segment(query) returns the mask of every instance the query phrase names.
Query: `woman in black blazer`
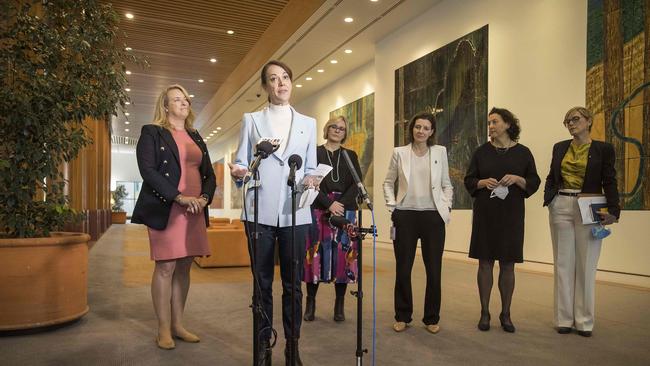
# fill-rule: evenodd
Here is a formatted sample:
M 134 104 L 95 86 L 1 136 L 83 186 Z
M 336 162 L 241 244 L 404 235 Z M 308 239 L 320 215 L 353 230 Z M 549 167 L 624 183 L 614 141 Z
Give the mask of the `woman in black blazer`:
M 144 182 L 133 213 L 131 222 L 144 224 L 148 227 L 151 255 L 155 265 L 152 281 L 152 297 L 158 321 L 158 335 L 155 340 L 159 348 L 175 349 L 173 337 L 192 343 L 199 342 L 199 337 L 183 328 L 182 317 L 190 283 L 189 273 L 194 256 L 209 255 L 206 228 L 209 224 L 208 207 L 216 187 L 216 181 L 209 157 L 206 144 L 193 126 L 194 115 L 191 110 L 191 103 L 187 91 L 179 85 L 172 85 L 164 90 L 157 100 L 153 124 L 143 126 L 136 150 L 139 169 Z
M 574 107 L 566 113 L 564 123 L 573 139 L 559 142 L 554 146 L 550 170 L 546 179 L 544 195 L 544 206 L 549 206 L 549 217 L 554 255 L 555 289 L 554 293 L 555 303 L 554 320 L 559 334 L 569 334 L 574 327 L 580 336 L 591 337 L 594 321 L 595 276 L 602 242 L 591 233 L 596 224 L 583 225 L 577 201 L 580 193 L 604 194 L 607 204 L 607 212 L 600 213 L 600 225 L 610 225 L 619 219 L 620 211 L 615 166 L 615 154 L 612 144 L 591 139 L 590 134 L 593 122 L 593 114 L 584 107 Z

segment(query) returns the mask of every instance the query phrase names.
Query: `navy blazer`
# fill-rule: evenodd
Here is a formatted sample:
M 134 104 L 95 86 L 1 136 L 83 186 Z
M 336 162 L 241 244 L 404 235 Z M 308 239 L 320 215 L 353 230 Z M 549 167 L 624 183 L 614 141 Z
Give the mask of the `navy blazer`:
M 613 147 L 610 143 L 593 140 L 588 153 L 588 159 L 581 193 L 587 193 L 604 194 L 606 198 L 609 213 L 619 218 L 620 214 L 619 197 L 617 189 L 617 183 L 615 165 L 615 152 Z M 572 141 L 573 140 L 567 140 L 556 143 L 553 148 L 552 159 L 549 173 L 546 179 L 544 194 L 544 206 L 547 206 L 554 198 L 562 187 L 563 181 L 561 174 L 561 163 Z
M 178 187 L 181 175 L 181 169 L 178 148 L 170 131 L 158 125 L 149 124 L 142 127 L 141 134 L 137 145 L 136 152 L 138 165 L 143 182 L 130 222 L 142 224 L 157 230 L 162 230 L 166 228 L 174 198 L 180 194 Z M 201 194 L 208 195 L 208 203 L 204 210 L 206 226 L 209 226 L 209 217 L 208 206 L 212 200 L 216 187 L 216 178 L 210 160 L 207 147 L 202 138 L 197 131 L 188 131 L 188 133 L 203 153 L 201 164 L 199 168 L 202 181 Z

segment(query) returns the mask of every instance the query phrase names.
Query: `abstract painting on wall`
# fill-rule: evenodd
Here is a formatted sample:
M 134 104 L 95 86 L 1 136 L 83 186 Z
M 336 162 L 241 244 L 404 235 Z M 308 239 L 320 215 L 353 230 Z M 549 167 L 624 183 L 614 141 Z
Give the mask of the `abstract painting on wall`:
M 344 147 L 356 152 L 358 156 L 362 175 L 361 179 L 372 201 L 373 191 L 373 170 L 374 122 L 374 92 L 329 113 L 330 118 L 337 116 L 344 116 L 348 122 L 347 138 Z
M 236 186 L 234 179 L 229 179 L 231 185 L 230 186 L 231 189 L 230 194 L 230 209 L 242 209 L 242 189 Z M 236 151 L 231 153 L 230 160 L 232 162 L 234 162 L 236 158 Z
M 426 111 L 434 113 L 436 117 L 436 143 L 447 148 L 450 175 L 454 189 L 453 208 L 470 209 L 472 204 L 471 198 L 464 188 L 464 177 L 472 155 L 476 148 L 487 141 L 487 97 L 488 27 L 487 25 L 395 70 L 395 93 L 394 146 L 402 146 L 411 142 L 407 129 L 410 118 L 418 112 Z
M 216 178 L 216 189 L 211 203 L 209 208 L 218 209 L 224 209 L 224 158 L 223 158 L 213 163 L 213 168 Z
M 650 210 L 650 56 L 650 36 L 645 30 L 650 29 L 650 18 L 647 0 L 588 0 L 586 93 L 586 107 L 594 113 L 594 121 L 591 134 L 594 139 L 612 143 L 615 149 L 618 187 L 622 208 L 630 210 Z

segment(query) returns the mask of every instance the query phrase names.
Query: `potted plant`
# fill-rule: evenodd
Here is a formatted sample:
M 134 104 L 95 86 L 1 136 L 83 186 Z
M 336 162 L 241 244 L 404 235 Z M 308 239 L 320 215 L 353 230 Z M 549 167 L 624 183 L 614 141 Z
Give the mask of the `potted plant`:
M 109 5 L 92 0 L 0 1 L 0 126 L 3 136 L 0 148 L 0 330 L 31 328 L 65 322 L 81 317 L 87 312 L 87 234 L 56 232 L 78 215 L 69 205 L 62 167 L 77 156 L 81 149 L 93 142 L 85 133 L 84 121 L 88 118 L 108 122 L 111 114 L 128 99 L 124 89 L 126 84 L 125 61 L 136 61 L 135 57 L 116 44 L 119 18 Z
M 113 224 L 126 224 L 126 213 L 123 207 L 124 203 L 124 199 L 129 195 L 124 185 L 117 185 L 116 190 L 111 192 L 112 202 L 111 212 Z

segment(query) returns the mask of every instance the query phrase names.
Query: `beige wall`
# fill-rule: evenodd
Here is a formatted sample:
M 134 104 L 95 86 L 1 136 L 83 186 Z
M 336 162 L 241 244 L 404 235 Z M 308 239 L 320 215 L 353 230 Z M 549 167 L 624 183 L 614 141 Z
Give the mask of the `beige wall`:
M 393 143 L 394 89 L 394 71 L 401 66 L 489 23 L 488 105 L 508 108 L 518 115 L 522 124 L 521 143 L 529 147 L 535 156 L 539 175 L 544 179 L 548 171 L 553 143 L 570 137 L 560 122 L 566 110 L 575 105 L 585 105 L 586 35 L 586 1 L 538 0 L 466 0 L 462 1 L 446 1 L 407 23 L 399 29 L 377 43 L 374 60 L 342 78 L 295 106 L 301 113 L 315 117 L 321 127 L 326 120 L 330 111 L 375 91 L 375 210 L 381 242 L 388 242 L 389 217 L 383 202 L 381 187 L 387 168 Z M 606 270 L 649 275 L 650 241 L 647 228 L 650 223 L 650 211 L 623 211 L 620 223 L 613 226 L 613 235 L 604 242 L 599 268 Z M 524 258 L 529 261 L 552 262 L 547 209 L 542 207 L 543 187 L 527 202 Z M 471 228 L 471 210 L 454 210 L 447 231 L 446 250 L 467 252 Z M 648 285 L 648 279 L 641 278 L 641 285 Z M 551 270 L 550 265 L 543 269 L 538 266 L 534 269 Z M 640 283 L 623 279 L 623 283 Z M 237 141 L 232 139 L 230 144 L 236 145 Z M 222 155 L 212 154 L 216 159 Z M 621 278 L 609 276 L 616 281 Z

